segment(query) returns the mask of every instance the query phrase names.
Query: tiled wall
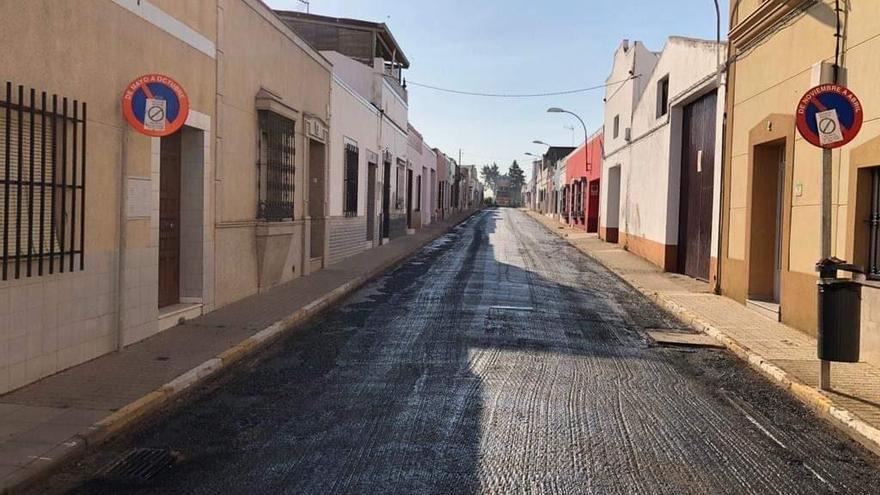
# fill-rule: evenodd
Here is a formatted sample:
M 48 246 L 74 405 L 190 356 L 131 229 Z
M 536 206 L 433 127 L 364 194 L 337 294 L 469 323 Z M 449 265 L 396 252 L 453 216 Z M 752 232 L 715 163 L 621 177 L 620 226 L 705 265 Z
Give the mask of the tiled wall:
M 67 272 L 9 281 L 0 290 L 0 394 L 109 352 L 115 348 L 116 309 L 114 296 L 116 279 L 116 254 L 111 252 L 86 254 L 84 271 Z
M 131 247 L 125 251 L 121 301 L 117 298 L 119 285 L 118 252 L 85 253 L 85 270 L 7 281 L 0 289 L 0 394 L 14 389 L 115 350 L 119 342 L 126 346 L 158 333 L 158 272 L 160 140 L 155 137 L 151 143 L 151 179 L 153 207 L 150 218 L 130 219 L 127 230 L 131 237 L 141 229 L 149 229 L 148 245 Z M 211 209 L 212 183 L 210 117 L 193 111 L 184 138 L 182 183 L 185 199 L 182 205 L 183 237 L 181 241 L 182 297 L 191 296 L 204 304 L 203 311 L 213 309 L 213 229 L 203 227 L 214 223 Z M 118 304 L 122 302 L 122 332 L 118 331 Z
M 360 216 L 358 217 L 333 217 L 330 219 L 329 246 L 329 255 L 328 264 L 333 264 L 345 258 L 361 252 L 365 249 L 367 239 L 366 236 L 366 216 Z

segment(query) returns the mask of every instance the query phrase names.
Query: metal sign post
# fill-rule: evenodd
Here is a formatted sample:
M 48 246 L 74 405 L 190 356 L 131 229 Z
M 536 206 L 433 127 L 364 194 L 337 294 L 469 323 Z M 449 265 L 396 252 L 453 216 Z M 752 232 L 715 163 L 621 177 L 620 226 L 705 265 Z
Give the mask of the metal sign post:
M 800 100 L 797 109 L 797 126 L 800 133 L 808 142 L 823 149 L 821 188 L 822 192 L 821 259 L 818 266 L 828 262 L 842 263 L 832 259 L 832 149 L 844 146 L 855 138 L 863 124 L 863 111 L 859 99 L 846 87 L 835 84 L 822 84 L 809 90 Z M 819 387 L 823 390 L 829 390 L 831 385 L 830 361 L 823 358 L 823 352 L 818 350 L 820 360 Z M 831 270 L 832 275 L 820 272 L 819 289 L 819 315 L 824 314 L 821 305 L 825 303 L 827 298 L 823 296 L 822 285 L 836 279 L 836 270 Z M 822 338 L 826 331 L 833 330 L 823 328 L 824 322 L 821 316 L 819 320 L 820 332 L 819 346 L 822 346 Z
M 822 202 L 821 249 L 821 259 L 827 259 L 831 257 L 832 231 L 832 149 L 823 149 L 822 174 Z M 830 390 L 831 386 L 831 365 L 830 361 L 822 359 L 820 363 L 819 389 L 824 390 Z

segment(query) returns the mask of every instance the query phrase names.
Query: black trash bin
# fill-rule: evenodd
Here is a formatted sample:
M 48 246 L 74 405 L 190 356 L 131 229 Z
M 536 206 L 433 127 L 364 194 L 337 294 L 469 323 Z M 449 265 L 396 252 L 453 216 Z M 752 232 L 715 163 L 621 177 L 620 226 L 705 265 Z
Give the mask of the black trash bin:
M 852 280 L 837 278 L 837 270 L 843 270 L 853 272 L 861 272 L 860 268 L 835 259 L 821 261 L 817 266 L 820 276 L 818 283 L 818 359 L 828 361 L 854 363 L 859 361 L 860 346 L 861 284 Z

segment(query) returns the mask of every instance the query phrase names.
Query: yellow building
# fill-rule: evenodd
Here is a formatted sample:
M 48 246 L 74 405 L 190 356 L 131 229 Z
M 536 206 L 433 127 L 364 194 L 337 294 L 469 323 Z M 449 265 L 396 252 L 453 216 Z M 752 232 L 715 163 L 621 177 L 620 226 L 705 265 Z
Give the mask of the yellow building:
M 804 140 L 796 129 L 796 108 L 801 97 L 813 86 L 833 81 L 835 60 L 840 66 L 838 82 L 849 87 L 860 98 L 864 112 L 864 127 L 852 143 L 833 151 L 832 210 L 832 255 L 866 267 L 877 275 L 877 242 L 871 243 L 871 219 L 878 220 L 878 206 L 872 207 L 872 194 L 880 194 L 880 183 L 871 184 L 880 163 L 880 64 L 876 63 L 880 44 L 880 2 L 852 0 L 744 0 L 732 1 L 728 85 L 721 262 L 722 293 L 807 333 L 817 333 L 817 297 L 815 264 L 821 256 L 822 194 L 822 151 Z M 870 309 L 880 306 L 880 286 L 869 277 L 862 290 L 862 359 L 880 364 L 880 311 Z
M 151 336 L 178 323 L 323 267 L 327 257 L 327 150 L 332 65 L 291 30 L 260 0 L 32 0 L 0 2 L 0 163 L 0 394 Z M 168 137 L 151 137 L 133 130 L 123 117 L 122 95 L 130 82 L 148 73 L 171 77 L 187 92 L 191 110 L 182 128 Z

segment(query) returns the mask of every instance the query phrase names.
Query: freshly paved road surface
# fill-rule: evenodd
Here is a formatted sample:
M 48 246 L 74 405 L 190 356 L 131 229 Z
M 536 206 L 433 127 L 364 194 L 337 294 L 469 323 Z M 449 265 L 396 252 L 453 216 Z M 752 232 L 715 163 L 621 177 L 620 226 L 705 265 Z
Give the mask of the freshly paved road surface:
M 593 493 L 597 494 L 670 493 L 878 493 L 880 478 L 874 458 L 841 436 L 721 350 L 672 350 L 648 344 L 643 330 L 681 326 L 611 274 L 516 209 L 486 210 L 421 252 L 408 263 L 365 288 L 344 305 L 278 344 L 259 360 L 253 360 L 138 433 L 115 442 L 47 482 L 38 492 L 108 493 L 309 493 Z M 97 471 L 134 446 L 169 448 L 180 454 L 180 462 L 147 483 L 125 484 L 95 477 Z

